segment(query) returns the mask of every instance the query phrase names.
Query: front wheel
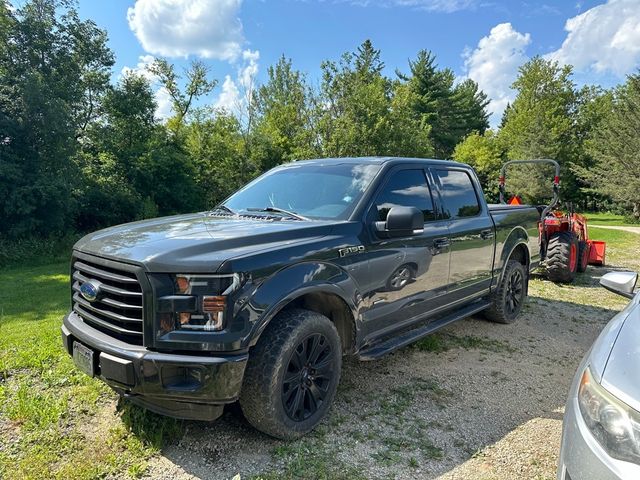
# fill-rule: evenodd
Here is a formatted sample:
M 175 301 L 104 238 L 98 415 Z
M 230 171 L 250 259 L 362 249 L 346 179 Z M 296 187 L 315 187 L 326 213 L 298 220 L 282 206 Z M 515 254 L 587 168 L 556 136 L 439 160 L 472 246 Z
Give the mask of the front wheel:
M 528 285 L 528 278 L 525 266 L 516 260 L 509 260 L 506 265 L 503 274 L 502 280 L 493 294 L 491 300 L 492 302 L 490 307 L 484 311 L 484 316 L 488 319 L 498 323 L 509 324 L 514 322 L 517 318 L 521 311 L 527 295 Z
M 257 429 L 271 436 L 282 439 L 296 439 L 315 428 L 327 413 L 333 400 L 339 380 L 341 365 L 341 344 L 336 328 L 328 318 L 316 312 L 300 309 L 291 309 L 280 313 L 267 328 L 250 354 L 243 382 L 240 405 L 247 420 Z

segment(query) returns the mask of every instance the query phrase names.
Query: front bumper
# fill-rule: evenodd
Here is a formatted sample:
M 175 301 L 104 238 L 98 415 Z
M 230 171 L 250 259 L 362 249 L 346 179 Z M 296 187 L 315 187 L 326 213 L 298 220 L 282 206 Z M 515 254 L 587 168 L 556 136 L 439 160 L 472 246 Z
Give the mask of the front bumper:
M 577 398 L 577 390 L 574 385 L 567 403 L 564 417 L 561 449 L 558 470 L 558 480 L 617 480 L 640 479 L 640 466 L 635 464 L 610 457 L 589 431 L 580 413 Z
M 213 420 L 221 415 L 224 405 L 236 401 L 239 395 L 248 355 L 202 356 L 155 352 L 140 346 L 128 344 L 105 334 L 85 324 L 77 314 L 71 312 L 64 317 L 62 329 L 63 344 L 67 352 L 72 356 L 74 340 L 94 351 L 94 373 L 125 398 L 157 413 L 178 418 L 201 420 Z

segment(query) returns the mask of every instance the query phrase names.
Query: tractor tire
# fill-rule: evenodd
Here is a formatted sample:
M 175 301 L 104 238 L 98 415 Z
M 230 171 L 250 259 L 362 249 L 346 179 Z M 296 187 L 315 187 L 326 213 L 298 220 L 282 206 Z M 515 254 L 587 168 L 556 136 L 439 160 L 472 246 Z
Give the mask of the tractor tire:
M 574 280 L 578 267 L 578 242 L 577 238 L 573 232 L 559 232 L 552 235 L 547 246 L 546 265 L 548 278 L 552 281 L 558 283 L 570 283 Z
M 528 289 L 528 278 L 526 267 L 516 260 L 509 260 L 504 269 L 502 280 L 491 297 L 491 305 L 487 309 L 483 311 L 483 316 L 487 319 L 493 322 L 505 324 L 513 323 L 517 318 L 526 300 Z
M 589 259 L 589 244 L 585 241 L 579 241 L 578 248 L 578 262 L 577 271 L 582 273 L 586 271 L 588 265 Z
M 261 336 L 256 345 L 250 352 L 239 401 L 244 416 L 254 428 L 276 438 L 286 440 L 296 439 L 312 430 L 326 415 L 333 401 L 339 381 L 342 358 L 341 342 L 335 326 L 327 317 L 316 312 L 302 309 L 289 309 L 281 312 L 273 319 Z

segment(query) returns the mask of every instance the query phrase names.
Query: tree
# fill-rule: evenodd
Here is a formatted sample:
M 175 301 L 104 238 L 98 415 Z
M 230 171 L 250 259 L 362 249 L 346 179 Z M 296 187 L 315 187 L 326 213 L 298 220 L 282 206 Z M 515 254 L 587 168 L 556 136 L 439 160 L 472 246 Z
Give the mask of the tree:
M 390 155 L 429 156 L 433 151 L 428 137 L 430 128 L 423 117 L 415 114 L 411 107 L 416 98 L 412 91 L 390 80 L 382 75 L 384 65 L 380 58 L 380 52 L 372 47 L 371 41 L 365 41 L 355 53 L 345 53 L 339 64 L 327 61 L 322 64 L 323 78 L 319 100 L 317 101 L 318 130 L 323 156 L 355 156 Z
M 385 153 L 387 145 L 386 137 L 389 131 L 389 120 L 388 116 L 391 96 L 391 83 L 381 74 L 382 66 L 379 56 L 379 51 L 375 50 L 369 41 L 365 41 L 355 53 L 345 53 L 338 64 L 330 61 L 323 62 L 320 100 L 317 105 L 319 118 L 319 131 L 324 156 L 333 156 L 379 155 Z
M 595 163 L 588 167 L 576 167 L 577 172 L 595 191 L 631 208 L 636 220 L 640 220 L 640 161 L 638 155 L 640 151 L 640 94 L 640 73 L 629 76 L 624 85 L 617 88 L 612 95 L 600 96 L 600 105 L 592 105 L 599 113 L 595 114 L 601 119 L 587 141 L 587 149 Z
M 520 68 L 518 77 L 512 86 L 517 92 L 516 97 L 506 112 L 499 135 L 507 150 L 508 159 L 536 159 L 545 158 L 557 160 L 562 167 L 562 177 L 563 199 L 572 201 L 579 200 L 579 187 L 571 169 L 572 165 L 580 162 L 580 142 L 576 136 L 575 121 L 577 98 L 574 84 L 571 78 L 572 68 L 536 56 Z M 552 195 L 550 186 L 554 173 L 546 167 L 536 168 L 527 167 L 526 169 L 514 169 L 510 171 L 508 183 L 512 192 L 520 194 L 527 202 L 542 203 Z
M 180 89 L 179 82 L 181 78 L 175 71 L 175 67 L 164 59 L 155 59 L 153 63 L 148 67 L 149 72 L 153 74 L 170 95 L 175 117 L 176 131 L 183 124 L 195 100 L 211 92 L 217 84 L 217 79 L 208 80 L 209 69 L 200 61 L 192 61 L 189 69 L 185 71 L 186 83 L 183 91 Z
M 80 228 L 85 229 L 152 216 L 171 214 L 191 210 L 203 206 L 204 202 L 194 181 L 195 174 L 192 162 L 178 140 L 155 120 L 156 105 L 153 92 L 147 78 L 131 73 L 124 76 L 105 96 L 102 107 L 103 115 L 100 122 L 94 123 L 89 130 L 78 161 L 84 174 L 82 185 L 77 196 L 82 207 L 78 222 Z
M 318 148 L 314 137 L 312 93 L 303 75 L 292 67 L 291 61 L 282 56 L 275 66 L 268 67 L 268 81 L 258 89 L 256 102 L 256 106 L 259 116 L 254 132 L 256 138 L 254 156 L 261 169 L 266 170 L 280 163 L 300 159 L 310 158 L 318 154 Z
M 431 136 L 437 158 L 449 158 L 457 144 L 473 131 L 484 132 L 488 127 L 488 114 L 485 109 L 489 103 L 487 97 L 472 80 L 468 79 L 454 86 L 455 76 L 450 69 L 439 70 L 436 63 L 436 57 L 430 51 L 420 50 L 415 60 L 409 60 L 409 66 L 410 74 L 396 73 L 400 80 L 407 85 L 412 92 L 414 97 L 412 108 L 416 115 L 431 126 Z
M 477 173 L 488 201 L 497 202 L 499 198 L 498 182 L 500 169 L 505 160 L 506 152 L 495 132 L 488 130 L 482 135 L 475 132 L 466 137 L 465 140 L 457 145 L 453 154 L 453 158 L 457 161 L 471 165 L 475 169 Z
M 212 112 L 211 109 L 201 108 L 194 111 L 193 118 L 187 127 L 185 134 L 185 148 L 193 163 L 195 171 L 194 178 L 203 196 L 206 208 L 213 207 L 248 181 L 256 174 L 256 169 L 245 154 L 245 138 L 242 132 L 240 123 L 236 117 L 227 112 Z
M 47 234 L 67 229 L 75 212 L 73 197 L 69 194 L 76 187 L 79 176 L 76 166 L 72 161 L 78 147 L 77 140 L 97 114 L 96 105 L 108 86 L 108 72 L 113 63 L 113 55 L 106 45 L 106 34 L 91 21 L 80 21 L 71 3 L 63 0 L 31 0 L 15 12 L 10 11 L 5 2 L 0 2 L 0 156 L 0 233 L 17 236 L 29 234 Z

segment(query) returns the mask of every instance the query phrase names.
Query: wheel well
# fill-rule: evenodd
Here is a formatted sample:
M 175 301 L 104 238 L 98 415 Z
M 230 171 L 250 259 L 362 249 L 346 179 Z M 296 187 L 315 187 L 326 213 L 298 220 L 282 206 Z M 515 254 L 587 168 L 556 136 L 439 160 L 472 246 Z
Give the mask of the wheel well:
M 329 318 L 334 324 L 339 334 L 344 354 L 352 351 L 355 343 L 355 322 L 351 311 L 346 302 L 337 295 L 324 292 L 314 292 L 305 294 L 295 299 L 286 305 L 283 310 L 291 308 L 301 308 L 317 312 Z
M 510 261 L 512 259 L 517 261 L 526 267 L 528 266 L 529 262 L 529 254 L 527 248 L 522 244 L 520 244 L 515 247 L 509 258 Z

